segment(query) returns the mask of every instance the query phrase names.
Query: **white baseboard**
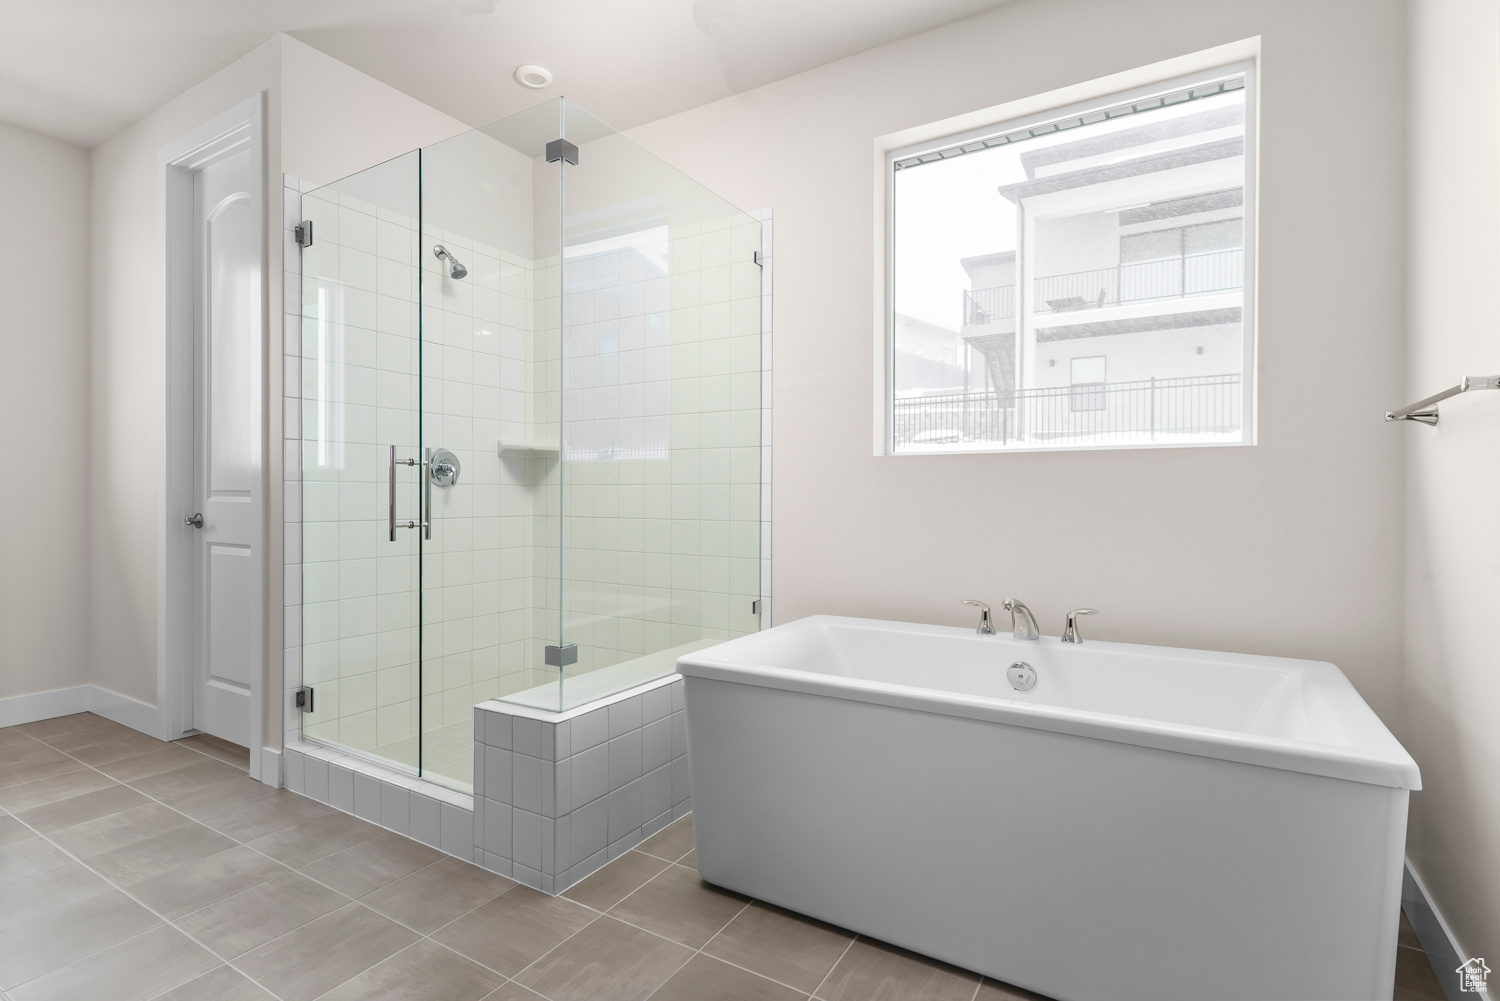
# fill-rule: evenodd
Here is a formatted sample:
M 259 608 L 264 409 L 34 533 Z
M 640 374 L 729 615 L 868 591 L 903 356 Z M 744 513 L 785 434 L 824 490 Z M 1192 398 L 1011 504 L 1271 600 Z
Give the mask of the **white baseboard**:
M 64 689 L 0 698 L 0 727 L 6 727 L 79 713 L 88 710 L 89 686 L 83 685 Z
M 86 710 L 159 739 L 160 715 L 156 707 L 127 696 L 96 686 L 87 686 L 88 696 Z
M 92 685 L 83 685 L 73 687 L 0 699 L 0 728 L 65 716 L 88 711 L 159 739 L 158 726 L 159 715 L 156 707 L 118 693 Z
M 283 784 L 282 775 L 282 750 L 262 747 L 259 750 L 259 760 L 260 766 L 259 773 L 253 776 L 263 783 L 276 788 L 281 788 Z
M 1426 954 L 1445 994 L 1452 1001 L 1462 1001 L 1481 996 L 1462 990 L 1458 968 L 1471 957 L 1464 951 L 1441 913 L 1434 905 L 1425 885 L 1408 858 L 1404 867 L 1402 894 L 1402 907 Z

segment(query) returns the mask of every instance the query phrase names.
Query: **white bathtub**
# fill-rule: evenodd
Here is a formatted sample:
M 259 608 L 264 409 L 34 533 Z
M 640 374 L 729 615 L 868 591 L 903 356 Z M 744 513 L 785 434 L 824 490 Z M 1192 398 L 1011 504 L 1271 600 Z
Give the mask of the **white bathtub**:
M 1075 647 L 1050 637 L 1031 643 L 961 629 L 819 615 L 683 656 L 697 867 L 711 882 L 1065 1001 L 1163 1001 L 1167 999 L 1388 999 L 1392 995 L 1408 792 L 1421 787 L 1417 766 L 1338 670 L 1327 663 L 1089 641 Z M 1012 689 L 1005 672 L 1014 661 L 1029 662 L 1039 679 L 1027 693 Z

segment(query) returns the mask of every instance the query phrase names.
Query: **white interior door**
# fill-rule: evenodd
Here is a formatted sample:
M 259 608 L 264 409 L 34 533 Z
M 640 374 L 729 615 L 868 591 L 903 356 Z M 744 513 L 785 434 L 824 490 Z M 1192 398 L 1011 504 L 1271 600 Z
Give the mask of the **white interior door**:
M 262 291 L 259 220 L 253 193 L 259 177 L 252 147 L 242 144 L 195 171 L 193 178 L 195 302 L 194 345 L 194 509 L 202 518 L 194 544 L 195 575 L 192 727 L 247 747 L 260 744 L 251 735 L 253 681 L 258 670 L 263 601 L 259 526 L 262 518 L 260 338 Z

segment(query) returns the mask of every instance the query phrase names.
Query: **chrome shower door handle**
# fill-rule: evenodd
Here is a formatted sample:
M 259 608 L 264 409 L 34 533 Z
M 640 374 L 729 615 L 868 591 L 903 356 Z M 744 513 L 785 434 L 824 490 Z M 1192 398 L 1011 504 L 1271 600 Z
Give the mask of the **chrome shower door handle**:
M 433 467 L 433 449 L 429 447 L 424 450 L 423 472 L 424 486 L 423 504 L 421 513 L 424 531 L 425 540 L 432 540 L 432 518 L 431 513 L 432 505 Z
M 410 521 L 398 523 L 396 519 L 396 465 L 418 465 L 418 460 L 413 459 L 397 460 L 396 455 L 396 445 L 390 445 L 388 451 L 388 538 L 391 543 L 396 541 L 396 527 L 413 528 L 417 527 L 417 523 Z

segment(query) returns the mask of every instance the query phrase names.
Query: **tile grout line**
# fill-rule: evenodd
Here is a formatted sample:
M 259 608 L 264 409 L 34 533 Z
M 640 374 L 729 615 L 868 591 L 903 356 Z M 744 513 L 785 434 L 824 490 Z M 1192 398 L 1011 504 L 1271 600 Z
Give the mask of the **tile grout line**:
M 596 918 L 562 941 L 522 969 L 512 979 L 513 981 L 537 963 L 544 959 L 586 928 L 593 925 L 600 917 L 608 917 L 620 923 L 673 944 L 686 948 L 691 948 L 683 943 L 641 926 L 612 913 L 613 909 L 675 866 L 679 866 L 677 862 L 664 859 L 658 856 L 643 852 L 645 856 L 662 861 L 667 862 L 667 866 L 660 872 L 656 874 L 613 904 L 608 911 L 602 911 L 570 898 L 563 898 L 596 912 Z M 747 898 L 746 903 L 729 919 L 719 928 L 675 970 L 667 977 L 668 981 L 702 952 L 718 935 L 755 902 L 755 898 Z M 805 997 L 809 995 L 796 988 L 770 977 L 715 956 L 709 957 L 755 976 L 787 988 Z M 648 996 L 647 1001 L 661 989 L 660 985 Z M 684 852 L 679 858 L 684 858 L 695 850 L 691 848 L 688 852 Z M 518 986 L 525 986 L 516 981 Z M 696 874 L 696 870 L 689 869 L 692 872 Z M 684 866 L 679 867 L 687 869 L 689 868 Z M 633 848 L 628 851 L 638 850 Z M 665 986 L 665 980 L 661 986 Z
M 138 789 L 126 782 L 123 782 L 103 772 L 94 766 L 82 761 L 66 751 L 55 747 L 47 743 L 39 738 L 35 737 L 28 733 L 21 731 L 27 738 L 37 742 L 77 762 L 85 768 L 98 773 L 109 779 L 114 783 L 130 789 L 135 792 L 160 805 L 186 818 L 193 823 L 203 827 L 227 838 L 232 841 L 238 846 L 244 847 L 249 849 L 277 864 L 282 866 L 288 870 L 288 872 L 276 876 L 250 887 L 246 887 L 245 890 L 253 889 L 266 883 L 274 881 L 276 879 L 282 878 L 286 875 L 293 874 L 301 875 L 320 886 L 321 886 L 343 897 L 351 903 L 359 904 L 361 906 L 365 909 L 385 919 L 390 921 L 400 927 L 419 936 L 418 942 L 424 939 L 429 939 L 430 935 L 425 935 L 417 929 L 413 928 L 394 918 L 379 911 L 367 904 L 363 903 L 360 898 L 353 898 L 334 887 L 328 885 L 316 879 L 301 872 L 301 870 L 284 864 L 249 844 L 240 840 L 232 835 L 230 835 L 211 827 L 205 822 L 192 817 L 168 803 L 165 802 L 149 794 Z M 165 923 L 170 926 L 175 930 L 182 934 L 195 944 L 206 950 L 211 955 L 220 960 L 222 964 L 228 966 L 251 982 L 265 990 L 274 997 L 280 997 L 271 991 L 262 984 L 251 977 L 238 967 L 234 965 L 234 961 L 230 959 L 226 959 L 186 930 L 178 926 L 174 920 L 165 917 L 149 905 L 140 900 L 133 894 L 132 895 L 127 887 L 117 884 L 114 880 L 90 866 L 88 865 L 87 861 L 76 856 L 71 852 L 54 842 L 44 834 L 25 822 L 23 821 L 13 813 L 7 809 L 4 811 L 13 817 L 20 823 L 27 827 L 27 829 L 32 831 L 34 835 L 41 838 L 49 844 L 61 851 L 76 862 L 81 865 L 90 872 L 93 873 L 103 879 L 119 891 L 127 895 L 130 899 L 146 909 Z M 497 894 L 473 908 L 453 920 L 457 920 L 467 915 L 492 900 L 513 888 L 513 886 L 508 888 L 500 894 Z M 388 956 L 365 968 L 355 973 L 348 979 L 351 980 L 367 971 L 369 969 L 391 957 Z M 424 866 L 405 875 L 412 875 L 432 865 L 438 864 L 443 859 L 440 859 L 428 864 L 428 866 Z M 449 951 L 454 951 L 456 955 L 462 955 L 462 954 L 450 949 L 438 941 L 433 943 Z M 493 970 L 489 971 L 499 976 L 504 977 L 504 974 L 499 971 Z M 218 760 L 222 763 L 228 763 L 209 755 L 203 755 L 206 757 L 214 760 Z M 204 908 L 199 908 L 187 913 L 189 914 L 196 913 Z M 212 903 L 204 905 L 205 908 L 213 905 L 221 901 L 216 901 Z M 338 810 L 335 808 L 330 808 L 330 813 L 335 812 L 343 812 Z M 489 968 L 480 963 L 475 963 L 485 969 L 489 970 Z M 389 833 L 397 834 L 397 836 L 405 837 L 404 835 L 400 835 L 399 832 L 386 832 Z M 311 922 L 306 922 L 302 925 L 298 926 L 298 928 L 305 927 L 306 924 Z M 342 986 L 342 983 L 330 989 L 337 989 L 337 987 Z M 293 795 L 299 795 L 295 793 L 291 793 L 288 789 L 288 794 Z M 410 946 L 408 946 L 398 951 L 399 952 L 403 951 Z M 179 916 L 184 918 L 188 915 L 186 914 Z M 237 956 L 233 959 L 238 959 L 242 957 Z M 254 949 L 250 950 L 246 953 L 255 951 Z M 210 786 L 218 783 L 209 783 Z M 214 814 L 213 816 L 219 816 L 219 814 Z M 297 931 L 295 928 L 290 931 Z M 202 788 L 208 788 L 209 786 L 205 786 Z M 228 809 L 233 809 L 236 807 L 231 807 Z M 363 818 L 356 818 L 357 819 L 363 820 Z M 246 772 L 246 776 L 248 777 L 248 772 Z M 316 800 L 312 800 L 312 802 L 317 802 Z M 232 896 L 236 894 L 231 894 L 228 896 Z M 131 936 L 132 939 L 137 936 Z M 94 953 L 92 955 L 96 955 L 99 953 Z M 338 852 L 330 853 L 331 854 L 335 854 Z M 372 825 L 377 827 L 380 825 Z M 269 832 L 273 834 L 277 832 Z M 219 855 L 223 853 L 215 853 Z M 451 857 L 446 855 L 443 857 Z M 243 890 L 236 892 L 244 892 Z M 462 957 L 467 959 L 470 957 Z M 164 773 L 156 773 L 159 774 L 166 774 Z M 316 818 L 308 818 L 311 819 L 318 819 Z M 295 825 L 287 825 L 290 826 L 297 826 Z M 260 949 L 260 946 L 255 947 Z M 241 805 L 248 805 L 242 803 Z M 227 810 L 223 812 L 229 812 Z M 404 876 L 399 878 L 405 878 Z M 415 942 L 410 944 L 416 944 Z M 176 989 L 175 987 L 170 989 Z M 317 920 L 316 918 L 312 920 Z
M 573 938 L 580 934 L 588 927 L 592 926 L 601 917 L 609 917 L 613 920 L 659 939 L 684 948 L 691 948 L 684 944 L 659 933 L 643 927 L 614 914 L 609 911 L 601 911 L 596 908 L 573 899 L 564 897 L 572 903 L 594 912 L 596 917 L 578 930 L 565 938 L 517 972 L 509 981 L 515 983 L 517 986 L 536 994 L 540 997 L 546 997 L 527 987 L 519 982 L 518 978 L 528 970 L 560 948 Z M 705 942 L 703 946 L 698 949 L 680 966 L 667 978 L 668 980 L 683 968 L 694 958 L 698 955 L 726 928 L 756 901 L 755 898 L 748 898 L 746 904 L 738 911 Z M 710 954 L 710 958 L 741 970 L 744 972 L 787 988 L 804 997 L 811 998 L 811 996 L 797 988 L 768 976 L 740 965 Z M 660 876 L 662 873 L 657 873 L 639 887 L 627 894 L 614 904 L 611 905 L 611 910 L 630 897 Z M 664 872 L 672 867 L 679 864 L 648 853 L 643 853 L 649 857 L 662 861 L 668 862 L 668 866 L 661 871 Z M 858 938 L 856 935 L 851 938 L 850 944 L 846 946 L 844 953 L 841 953 L 839 959 L 842 960 L 843 956 Z M 678 858 L 684 858 L 696 849 L 691 849 L 687 852 L 685 852 Z M 654 996 L 656 992 L 660 990 L 660 986 L 653 991 L 651 996 Z M 831 966 L 829 973 L 837 966 L 837 960 L 832 968 Z M 818 989 L 822 987 L 822 981 L 819 982 Z M 696 873 L 696 869 L 689 869 L 689 871 Z M 690 867 L 680 866 L 686 870 Z M 627 851 L 637 851 L 634 848 Z M 823 980 L 827 979 L 826 973 Z M 557 897 L 563 896 L 558 893 Z M 666 985 L 664 981 L 662 986 Z M 649 1001 L 649 995 L 646 1001 Z
M 845 949 L 838 959 L 824 976 L 812 993 L 812 997 L 816 999 L 817 994 L 827 982 L 832 973 L 839 965 L 843 960 L 856 942 L 862 937 L 856 934 L 846 946 Z
M 69 857 L 73 861 L 111 886 L 117 891 L 123 894 L 135 903 L 152 914 L 166 926 L 171 928 L 185 937 L 194 944 L 201 948 L 211 956 L 219 960 L 222 965 L 229 967 L 242 976 L 248 981 L 258 987 L 275 997 L 275 993 L 234 965 L 230 960 L 226 959 L 213 949 L 193 936 L 182 928 L 179 928 L 173 920 L 168 918 L 149 904 L 141 900 L 126 887 L 120 884 L 111 877 L 89 865 L 84 859 L 77 856 L 71 851 L 55 842 L 45 834 L 23 820 L 8 808 L 4 808 L 4 812 L 28 829 L 32 831 L 35 836 L 40 838 L 48 844 Z M 188 816 L 165 803 L 122 782 L 83 762 L 67 752 L 48 744 L 39 738 L 33 737 L 30 733 L 25 733 L 24 735 L 70 758 L 75 761 L 79 761 L 84 767 L 97 772 L 117 784 L 129 789 L 169 809 L 171 809 L 183 816 Z M 113 948 L 122 943 L 115 943 L 115 944 L 93 953 L 86 957 L 81 957 L 84 959 L 99 955 L 111 948 Z M 166 993 L 176 989 L 183 984 L 177 984 L 154 997 L 159 997 Z M 123 942 L 132 941 L 141 936 L 135 935 L 121 941 Z M 57 971 L 53 970 L 39 976 L 46 976 Z M 56 969 L 61 969 L 73 964 L 70 963 Z M 241 844 L 236 839 L 230 838 L 230 840 L 234 840 L 237 844 Z M 191 979 L 183 982 L 190 983 Z M 195 819 L 194 823 L 199 823 Z M 140 934 L 145 934 L 148 932 L 143 932 Z M 189 817 L 188 820 L 194 820 Z M 205 971 L 205 974 L 211 971 Z M 40 978 L 31 978 L 34 980 Z M 73 962 L 81 961 L 80 959 Z
M 394 953 L 377 961 L 352 975 L 340 984 L 333 987 L 325 994 L 338 989 L 352 980 L 378 965 L 387 961 L 397 955 L 398 955 L 424 940 L 432 941 L 432 943 L 445 951 L 450 952 L 470 962 L 474 962 L 478 966 L 502 978 L 502 983 L 496 987 L 496 991 L 508 984 L 513 983 L 517 986 L 529 991 L 530 989 L 521 984 L 518 979 L 521 975 L 561 947 L 584 930 L 597 922 L 598 918 L 603 917 L 609 917 L 613 920 L 659 939 L 679 946 L 686 947 L 684 944 L 661 934 L 640 926 L 613 914 L 608 911 L 602 911 L 598 909 L 582 903 L 571 898 L 563 898 L 587 910 L 594 912 L 595 918 L 590 921 L 576 932 L 561 941 L 555 946 L 521 969 L 513 976 L 508 977 L 503 973 L 448 947 L 444 943 L 434 940 L 432 936 L 490 903 L 511 890 L 520 885 L 525 885 L 512 880 L 512 886 L 501 892 L 483 901 L 474 907 L 458 915 L 436 928 L 429 934 L 425 934 L 419 930 L 408 925 L 395 918 L 385 914 L 368 904 L 364 903 L 362 898 L 351 897 L 342 891 L 319 880 L 314 877 L 302 872 L 300 868 L 288 866 L 273 857 L 232 835 L 211 827 L 204 821 L 190 816 L 181 810 L 151 795 L 136 788 L 128 783 L 110 776 L 94 766 L 75 757 L 70 753 L 47 743 L 43 740 L 28 733 L 22 731 L 23 735 L 29 739 L 49 748 L 77 762 L 85 768 L 98 773 L 109 779 L 113 783 L 129 788 L 150 800 L 182 816 L 193 823 L 213 831 L 227 838 L 232 841 L 238 846 L 245 847 L 267 859 L 287 869 L 287 873 L 283 873 L 244 889 L 235 893 L 245 892 L 273 881 L 282 878 L 286 875 L 295 874 L 299 875 L 318 885 L 323 887 L 343 898 L 348 902 L 358 904 L 368 911 L 378 916 L 390 921 L 398 926 L 418 936 L 418 939 L 399 949 Z M 145 903 L 137 899 L 134 895 L 130 893 L 129 889 L 116 883 L 113 879 L 95 870 L 84 860 L 74 855 L 66 849 L 54 843 L 47 835 L 43 834 L 24 822 L 16 818 L 21 823 L 36 835 L 66 854 L 76 862 L 85 867 L 88 871 L 93 872 L 116 889 L 126 895 L 132 900 L 136 902 L 152 913 L 166 924 L 185 936 L 191 941 L 203 948 L 211 955 L 220 960 L 222 964 L 234 970 L 251 982 L 271 993 L 273 997 L 278 997 L 262 984 L 255 980 L 234 964 L 234 961 L 242 957 L 237 956 L 233 959 L 226 959 L 218 953 L 200 941 L 190 933 L 177 925 L 176 921 L 186 917 L 199 911 L 215 905 L 222 901 L 215 901 L 209 904 L 205 904 L 203 908 L 199 908 L 180 916 L 176 920 L 167 918 Z M 815 996 L 817 991 L 822 989 L 828 978 L 847 954 L 852 947 L 861 937 L 857 933 L 851 937 L 850 942 L 846 945 L 845 949 L 814 990 L 813 995 L 808 995 L 796 988 L 770 977 L 715 956 L 709 957 L 754 976 L 770 981 L 802 995 L 804 997 L 810 997 Z M 670 860 L 641 850 L 641 854 L 653 859 L 667 863 L 666 867 L 660 872 L 654 875 L 639 886 L 611 905 L 611 911 L 625 901 L 655 880 L 662 874 L 674 867 L 680 867 L 696 874 L 696 870 L 690 867 L 681 865 L 680 860 L 688 855 L 693 853 L 694 849 L 689 849 L 688 851 L 681 854 L 676 861 Z M 706 949 L 708 945 L 722 933 L 724 929 L 742 914 L 755 902 L 755 898 L 748 898 L 745 904 L 727 921 L 700 947 L 693 952 L 667 979 L 669 980 L 679 972 L 689 963 Z M 444 860 L 439 859 L 417 869 L 398 878 L 406 878 L 406 876 L 413 875 Z M 206 758 L 228 764 L 233 764 L 213 755 L 207 754 L 190 747 L 189 749 L 193 750 Z M 241 803 L 229 807 L 219 813 L 214 814 L 213 818 L 236 809 L 240 806 L 249 804 Z M 344 813 L 336 808 L 331 808 L 329 812 L 313 818 L 307 818 L 310 820 L 316 820 L 323 816 L 328 816 L 334 813 Z M 389 833 L 411 840 L 408 836 L 380 827 L 381 833 Z M 982 976 L 979 983 L 976 987 L 974 997 L 977 998 L 978 991 L 981 989 L 983 982 Z M 347 846 L 321 858 L 325 858 L 354 846 Z M 356 846 L 381 835 L 377 834 L 364 841 L 356 842 Z M 217 783 L 212 783 L 202 788 L 208 788 Z M 305 927 L 309 922 L 304 922 L 305 923 L 297 928 Z M 639 848 L 633 848 L 628 851 L 639 851 Z M 287 790 L 288 794 L 297 795 L 289 790 Z M 255 951 L 255 949 L 250 949 L 246 953 Z M 354 817 L 354 819 L 363 820 L 363 818 Z M 287 827 L 297 826 L 297 824 L 292 824 Z M 352 814 L 344 814 L 348 816 L 356 816 Z M 378 828 L 380 825 L 371 825 Z M 237 894 L 230 894 L 227 896 L 233 896 Z M 175 986 L 168 991 L 176 989 Z M 302 823 L 307 821 L 300 821 L 297 823 Z M 313 799 L 312 802 L 319 802 Z M 298 929 L 291 929 L 292 932 Z M 257 946 L 256 949 L 260 948 L 262 946 Z M 288 828 L 283 828 L 279 830 L 284 830 Z M 464 860 L 460 859 L 458 861 L 462 862 Z M 397 882 L 394 879 L 392 883 Z M 132 939 L 138 936 L 132 936 Z M 655 991 L 652 992 L 654 997 Z M 148 778 L 153 776 L 145 776 Z M 660 990 L 659 986 L 656 990 Z M 221 899 L 227 899 L 227 897 Z
M 742 906 L 729 920 L 725 922 L 723 926 L 719 929 L 705 941 L 703 945 L 699 947 L 670 975 L 663 982 L 657 989 L 653 990 L 652 994 L 648 996 L 648 1001 L 650 997 L 654 997 L 661 989 L 668 982 L 697 957 L 710 942 L 726 927 L 742 914 L 745 910 L 749 908 L 753 902 L 753 898 L 748 898 Z M 648 885 L 656 879 L 660 877 L 660 872 L 658 874 L 630 894 L 627 894 L 620 902 L 615 905 L 616 907 L 625 900 L 632 896 L 641 889 Z M 667 868 L 662 871 L 664 872 L 669 871 L 676 863 L 670 863 Z
M 110 877 L 88 866 L 86 862 L 55 842 L 7 809 L 6 813 L 29 830 L 36 836 L 67 856 L 72 860 L 150 913 L 160 921 L 162 926 L 170 928 L 183 936 L 224 965 L 233 969 L 248 981 L 276 996 L 256 980 L 236 967 L 227 959 L 177 926 L 173 921 L 157 910 L 131 893 L 128 888 L 118 883 Z M 133 941 L 156 929 L 153 928 L 131 936 L 95 952 L 32 978 L 24 983 L 29 983 L 65 968 L 99 955 L 127 942 Z M 176 989 L 186 983 L 190 983 L 196 977 L 170 987 L 163 994 Z M 213 971 L 209 970 L 199 976 Z
M 767 975 L 745 967 L 716 955 L 709 954 L 709 958 L 714 960 L 744 971 L 753 975 L 770 981 L 804 996 L 805 997 L 812 997 L 809 993 L 801 990 L 801 989 L 785 983 Z M 710 938 L 698 952 L 701 952 L 729 927 L 728 926 L 754 904 L 760 901 L 756 898 L 750 897 L 748 903 L 717 931 Z M 685 852 L 670 864 L 684 868 L 696 875 L 697 871 L 696 868 L 682 865 L 681 859 L 685 858 L 690 854 L 695 853 L 695 848 Z M 859 935 L 853 933 L 850 944 L 852 947 L 853 941 Z M 834 965 L 830 967 L 830 973 L 837 964 L 837 960 Z M 816 989 L 821 988 L 822 983 L 821 981 Z M 651 856 L 653 857 L 660 858 L 660 856 Z M 848 946 L 846 946 L 845 953 L 848 949 Z M 839 958 L 842 959 L 842 952 Z M 622 920 L 617 917 L 616 920 Z M 827 975 L 825 973 L 825 980 Z

